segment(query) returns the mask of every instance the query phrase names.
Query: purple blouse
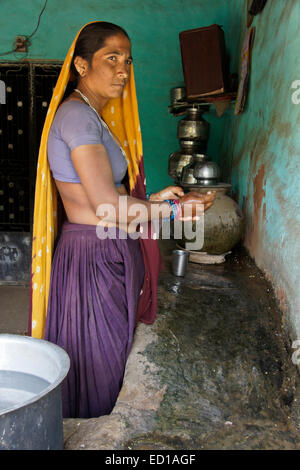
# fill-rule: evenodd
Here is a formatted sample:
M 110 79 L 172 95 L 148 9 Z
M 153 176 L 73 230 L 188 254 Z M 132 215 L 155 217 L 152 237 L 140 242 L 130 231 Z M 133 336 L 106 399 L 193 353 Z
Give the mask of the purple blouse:
M 62 104 L 57 111 L 50 129 L 47 147 L 49 165 L 55 179 L 65 182 L 80 183 L 79 177 L 73 165 L 71 158 L 71 151 L 80 145 L 97 144 L 104 144 L 111 164 L 115 184 L 119 186 L 126 173 L 128 163 L 119 146 L 108 130 L 100 121 L 95 111 L 86 104 L 79 101 L 71 100 Z

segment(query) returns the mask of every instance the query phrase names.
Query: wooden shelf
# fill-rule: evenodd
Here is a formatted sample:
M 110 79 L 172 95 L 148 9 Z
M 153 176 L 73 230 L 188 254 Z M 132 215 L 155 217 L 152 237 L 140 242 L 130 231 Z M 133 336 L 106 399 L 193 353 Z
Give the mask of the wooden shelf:
M 198 98 L 193 100 L 179 101 L 173 104 L 168 107 L 169 112 L 175 116 L 179 116 L 185 114 L 187 109 L 192 106 L 198 106 L 203 109 L 203 112 L 208 112 L 210 108 L 210 105 L 215 103 L 218 104 L 223 102 L 228 103 L 228 107 L 231 102 L 235 102 L 237 94 L 236 92 L 230 92 L 217 95 L 212 95 Z
M 235 101 L 237 94 L 237 92 L 227 92 L 229 93 L 225 93 L 217 95 L 210 95 L 203 97 L 201 97 L 194 101 L 196 102 L 199 100 L 200 104 L 201 102 L 212 103 L 218 101 Z

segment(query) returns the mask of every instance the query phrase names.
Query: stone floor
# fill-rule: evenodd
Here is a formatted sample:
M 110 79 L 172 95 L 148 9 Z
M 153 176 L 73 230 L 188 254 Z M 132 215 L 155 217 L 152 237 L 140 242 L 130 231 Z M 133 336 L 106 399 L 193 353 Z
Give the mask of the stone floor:
M 0 285 L 0 333 L 5 333 L 18 334 L 22 335 L 27 334 L 28 326 L 29 293 L 29 286 L 9 285 Z
M 185 278 L 179 278 L 171 275 L 170 258 L 172 244 L 164 242 L 162 246 L 166 266 L 160 276 L 157 319 L 153 325 L 140 324 L 136 330 L 134 344 L 128 360 L 123 385 L 117 403 L 110 415 L 92 419 L 64 419 L 65 449 L 155 450 L 234 449 L 300 449 L 299 387 L 298 371 L 292 360 L 291 340 L 286 337 L 282 324 L 281 313 L 277 306 L 271 286 L 243 250 L 235 250 L 221 265 L 201 265 L 190 262 Z
M 204 265 L 189 263 L 185 278 L 178 278 L 171 274 L 170 257 L 173 245 L 166 241 L 161 244 L 166 264 L 159 283 L 157 319 L 153 325 L 140 324 L 136 330 L 134 343 L 128 360 L 122 389 L 114 409 L 110 415 L 87 420 L 79 419 L 64 419 L 64 445 L 66 450 L 85 449 L 127 450 L 248 449 L 300 449 L 299 384 L 298 371 L 292 360 L 291 340 L 287 337 L 282 325 L 282 316 L 275 300 L 271 286 L 241 248 L 226 257 L 226 262 L 218 265 Z M 0 286 L 0 333 L 26 334 L 29 296 L 29 287 L 13 286 Z

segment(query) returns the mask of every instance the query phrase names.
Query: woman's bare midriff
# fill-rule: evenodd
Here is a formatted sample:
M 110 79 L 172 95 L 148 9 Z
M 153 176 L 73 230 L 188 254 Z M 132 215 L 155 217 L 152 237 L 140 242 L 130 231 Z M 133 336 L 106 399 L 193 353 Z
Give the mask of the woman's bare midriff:
M 55 183 L 62 200 L 68 221 L 72 223 L 88 225 L 99 225 L 107 226 L 108 222 L 103 222 L 96 216 L 95 212 L 88 199 L 83 187 L 80 183 L 72 183 L 55 180 Z M 119 228 L 127 231 L 127 225 L 123 224 L 116 224 L 112 223 L 108 226 L 118 226 Z M 117 190 L 122 194 L 127 194 L 124 186 L 122 186 Z

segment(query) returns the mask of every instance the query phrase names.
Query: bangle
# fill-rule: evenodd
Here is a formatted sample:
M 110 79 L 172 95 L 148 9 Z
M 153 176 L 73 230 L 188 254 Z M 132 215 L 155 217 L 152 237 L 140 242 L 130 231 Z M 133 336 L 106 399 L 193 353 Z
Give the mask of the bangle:
M 180 200 L 173 200 L 173 202 L 174 202 L 176 206 L 177 212 L 175 216 L 175 220 L 177 220 L 181 217 L 182 213 L 182 210 L 181 205 L 179 201 Z
M 167 202 L 170 204 L 172 211 L 172 213 L 170 217 L 170 220 L 177 220 L 180 218 L 181 214 L 181 206 L 178 200 L 168 199 L 164 201 Z
M 149 193 L 146 193 L 146 198 L 148 202 L 150 200 L 150 196 L 154 193 L 150 192 L 147 192 Z

